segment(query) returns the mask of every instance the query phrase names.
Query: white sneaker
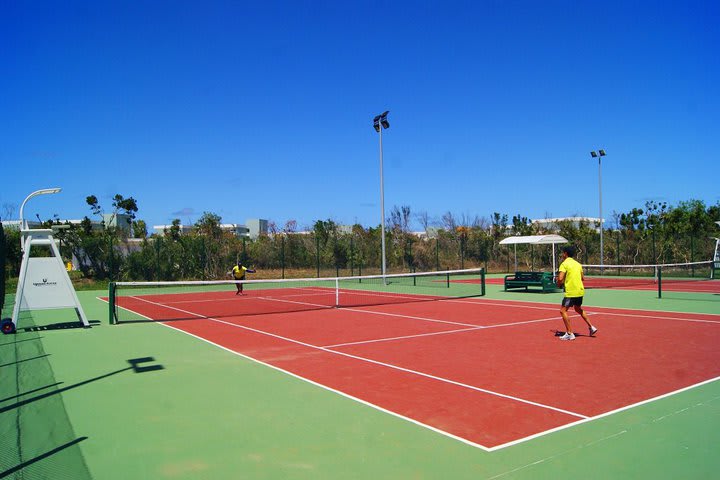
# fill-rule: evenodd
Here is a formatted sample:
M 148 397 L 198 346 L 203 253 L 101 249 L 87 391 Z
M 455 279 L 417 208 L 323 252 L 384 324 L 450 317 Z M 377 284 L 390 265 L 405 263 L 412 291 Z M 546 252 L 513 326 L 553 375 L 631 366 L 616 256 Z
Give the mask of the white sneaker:
M 561 340 L 573 340 L 575 339 L 575 335 L 572 333 L 566 333 L 562 336 L 558 338 Z
M 596 327 L 592 326 L 589 329 L 589 335 L 593 337 L 598 330 Z

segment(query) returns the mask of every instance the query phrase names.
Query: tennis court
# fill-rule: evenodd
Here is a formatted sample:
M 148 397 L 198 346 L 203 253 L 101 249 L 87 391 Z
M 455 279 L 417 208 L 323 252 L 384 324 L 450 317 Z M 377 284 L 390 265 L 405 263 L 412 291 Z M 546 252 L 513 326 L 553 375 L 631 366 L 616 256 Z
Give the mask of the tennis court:
M 348 308 L 276 313 L 274 306 L 312 302 L 313 306 L 335 291 L 312 289 L 251 290 L 240 296 L 225 292 L 132 296 L 123 299 L 119 306 L 151 320 L 167 321 L 167 325 L 224 349 L 262 363 L 332 391 L 469 444 L 490 451 L 554 430 L 590 420 L 720 377 L 717 347 L 720 343 L 720 315 L 678 315 L 670 313 L 600 308 L 592 310 L 593 321 L 601 326 L 602 338 L 582 336 L 571 346 L 549 340 L 559 320 L 556 305 L 433 297 L 431 302 L 408 296 L 393 296 L 387 304 Z M 566 381 L 557 373 L 567 369 L 568 355 L 572 355 L 572 368 L 565 371 L 565 378 L 582 377 L 582 382 Z M 677 333 L 688 340 L 677 346 Z M 660 356 L 657 351 L 673 351 L 672 355 Z M 260 310 L 270 313 L 246 315 Z
M 480 295 L 480 278 L 456 276 L 383 284 L 368 282 L 358 285 L 299 284 L 284 289 L 273 283 L 248 284 L 243 295 L 237 295 L 232 285 L 132 288 L 117 292 L 118 325 L 108 325 L 107 292 L 79 292 L 94 326 L 90 329 L 53 328 L 59 318 L 39 312 L 0 346 L 5 372 L 13 368 L 13 382 L 5 382 L 1 402 L 3 476 L 11 478 L 483 478 L 711 478 L 720 466 L 713 452 L 719 438 L 716 419 L 720 411 L 720 310 L 714 293 L 683 293 L 683 299 L 658 299 L 647 290 L 602 288 L 589 291 L 587 310 L 600 332 L 594 337 L 587 336 L 579 318 L 573 318 L 578 338 L 573 342 L 558 342 L 554 331 L 562 326 L 557 309 L 562 294 L 504 293 L 496 278 L 488 279 L 487 296 Z

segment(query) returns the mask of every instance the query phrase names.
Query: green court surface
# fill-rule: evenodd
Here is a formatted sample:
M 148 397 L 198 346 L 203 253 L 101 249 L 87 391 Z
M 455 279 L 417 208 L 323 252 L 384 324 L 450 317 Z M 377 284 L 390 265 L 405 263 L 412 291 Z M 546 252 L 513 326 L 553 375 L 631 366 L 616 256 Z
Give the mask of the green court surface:
M 33 324 L 43 326 L 73 320 L 73 312 L 34 312 L 31 318 L 22 319 L 17 334 L 0 336 L 0 478 L 21 479 L 372 479 L 602 479 L 717 478 L 720 474 L 720 381 L 714 382 L 490 453 L 368 406 L 154 322 L 109 326 L 107 304 L 95 298 L 108 292 L 78 292 L 93 328 L 26 328 Z M 659 301 L 652 292 L 594 290 L 586 294 L 586 305 L 655 310 L 720 314 L 720 299 L 677 294 Z M 505 293 L 499 285 L 488 285 L 488 299 L 559 303 L 561 294 Z M 582 382 L 581 375 L 564 375 L 565 365 L 557 365 L 557 382 Z

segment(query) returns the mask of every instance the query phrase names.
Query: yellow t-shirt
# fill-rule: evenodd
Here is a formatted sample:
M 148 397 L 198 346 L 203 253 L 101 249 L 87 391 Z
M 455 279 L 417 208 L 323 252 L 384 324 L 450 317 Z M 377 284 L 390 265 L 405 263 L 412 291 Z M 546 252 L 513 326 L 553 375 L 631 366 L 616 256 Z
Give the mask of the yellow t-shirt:
M 235 279 L 239 280 L 244 279 L 247 270 L 249 270 L 244 266 L 240 267 L 236 266 L 234 266 L 232 272 Z
M 584 287 L 582 279 L 582 274 L 583 270 L 581 264 L 569 256 L 563 261 L 559 267 L 559 272 L 565 272 L 564 284 L 565 292 L 565 297 L 572 298 L 584 296 Z

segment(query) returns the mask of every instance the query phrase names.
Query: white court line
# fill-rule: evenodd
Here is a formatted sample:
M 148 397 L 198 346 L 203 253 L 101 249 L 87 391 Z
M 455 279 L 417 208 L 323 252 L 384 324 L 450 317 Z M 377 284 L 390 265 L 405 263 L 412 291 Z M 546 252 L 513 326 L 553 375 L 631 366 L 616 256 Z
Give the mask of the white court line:
M 505 448 L 537 438 L 578 425 L 602 418 L 627 410 L 666 398 L 695 388 L 720 380 L 719 376 L 679 389 L 654 397 L 610 411 L 565 425 L 529 436 L 514 441 L 488 448 L 488 451 L 493 451 Z
M 544 322 L 552 320 L 557 320 L 557 317 L 551 317 L 547 318 L 512 323 L 482 326 L 476 326 L 469 328 L 460 329 L 409 335 L 404 336 L 392 337 L 344 343 L 332 345 L 326 345 L 321 348 L 331 348 L 354 345 L 367 344 L 397 340 L 423 337 L 472 331 L 483 329 L 488 329 L 502 327 L 509 327 L 534 323 Z
M 590 418 L 584 415 L 555 407 L 497 392 L 466 384 L 452 380 L 386 363 L 363 357 L 329 349 L 254 328 L 198 314 L 184 310 L 175 307 L 171 307 L 144 299 L 136 298 L 145 302 L 178 311 L 190 315 L 220 323 L 236 328 L 242 329 L 265 335 L 309 348 L 374 364 L 400 371 L 465 388 L 471 390 L 483 393 L 546 409 L 583 419 Z
M 343 343 L 331 345 L 324 345 L 319 348 L 331 349 L 339 347 L 357 345 L 378 343 L 399 340 L 424 337 L 457 333 L 479 330 L 485 328 L 485 327 L 479 326 L 460 329 L 450 330 L 428 333 L 391 337 L 360 341 Z
M 574 414 L 582 418 L 581 420 L 531 435 L 509 442 L 492 447 L 488 447 L 466 439 L 390 410 L 301 376 L 281 368 L 230 349 L 204 338 L 175 327 L 169 324 L 159 321 L 163 326 L 193 337 L 231 353 L 288 375 L 350 399 L 401 419 L 487 452 L 493 452 L 526 442 L 559 431 L 650 403 L 720 380 L 720 376 L 710 379 L 661 395 L 591 417 Z M 235 324 L 211 318 L 190 312 L 185 312 L 200 318 L 207 319 L 232 326 L 279 338 L 283 337 Z M 380 363 L 371 360 L 327 350 L 329 352 L 374 363 Z M 150 320 L 158 321 L 126 308 L 125 309 Z M 311 348 L 326 350 L 321 347 L 307 345 Z M 288 342 L 304 344 L 288 338 Z M 390 368 L 404 369 L 390 365 L 386 365 Z M 498 394 L 499 396 L 514 399 L 502 394 Z M 136 297 L 132 297 L 141 300 L 146 300 Z M 456 383 L 448 380 L 451 383 Z M 166 305 L 156 304 L 162 306 Z
M 492 480 L 503 477 L 545 462 L 560 457 L 568 457 L 570 453 L 580 449 L 589 447 L 593 445 L 619 436 L 627 433 L 627 430 L 623 430 L 616 433 L 588 443 L 558 453 L 516 468 L 493 476 L 488 478 L 488 480 Z
M 701 315 L 705 316 L 718 317 L 718 321 L 712 320 L 693 319 L 678 317 L 671 317 L 656 315 L 612 312 L 604 311 L 610 309 L 614 310 L 641 311 L 646 312 L 651 310 L 645 309 L 618 307 L 618 308 L 583 305 L 583 309 L 600 309 L 595 311 L 586 311 L 587 314 L 645 318 L 679 321 L 710 323 L 716 323 L 720 322 L 720 314 L 710 313 L 686 312 L 682 312 L 663 310 L 652 310 L 659 313 L 681 314 L 685 313 L 688 315 Z M 543 306 L 525 305 L 513 305 L 524 301 L 507 300 L 508 303 L 499 303 L 492 301 L 486 301 L 482 299 L 478 299 L 474 301 L 468 300 L 448 300 L 449 303 L 461 303 L 479 305 L 483 305 L 502 306 L 510 308 L 523 308 L 547 310 L 559 310 L 559 303 L 557 308 L 549 305 L 544 307 Z

